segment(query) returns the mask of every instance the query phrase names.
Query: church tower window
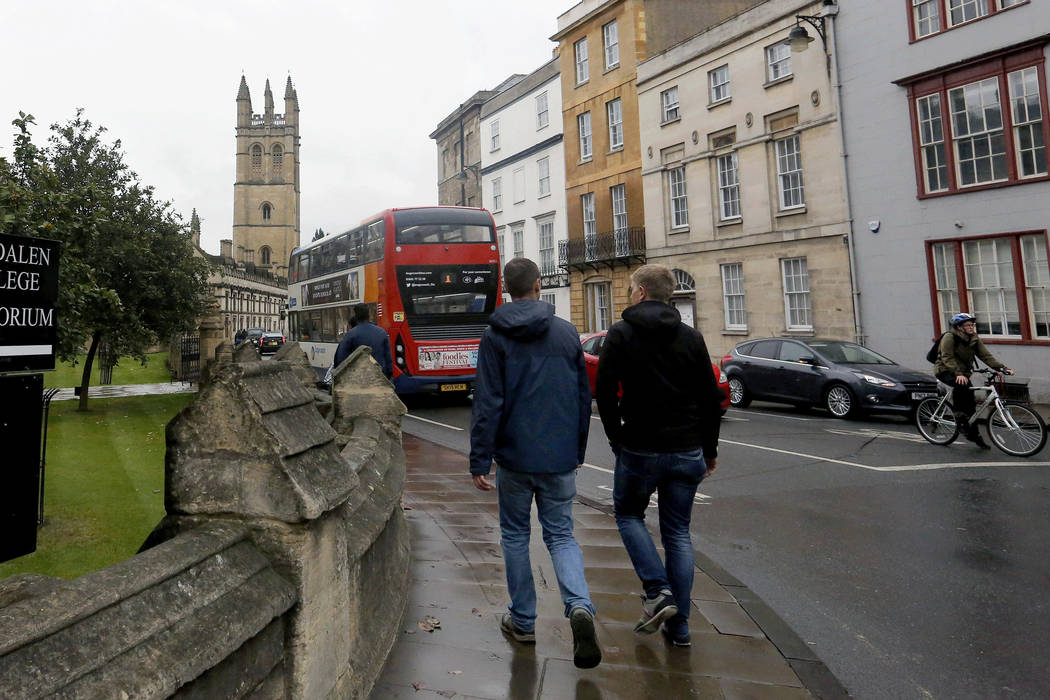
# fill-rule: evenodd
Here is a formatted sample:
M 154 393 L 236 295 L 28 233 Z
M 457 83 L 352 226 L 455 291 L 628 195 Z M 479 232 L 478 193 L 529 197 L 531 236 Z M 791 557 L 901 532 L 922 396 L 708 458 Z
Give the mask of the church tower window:
M 267 246 L 263 246 L 260 250 L 260 259 L 262 265 L 271 265 L 271 249 Z
M 268 203 L 264 203 L 262 206 L 262 216 L 263 220 L 269 220 L 271 217 L 272 206 Z
M 253 176 L 261 176 L 262 172 L 262 147 L 258 144 L 254 144 L 251 149 L 251 167 Z
M 273 177 L 277 178 L 281 177 L 281 174 L 283 162 L 283 152 L 282 148 L 279 144 L 275 144 L 272 149 L 272 173 Z

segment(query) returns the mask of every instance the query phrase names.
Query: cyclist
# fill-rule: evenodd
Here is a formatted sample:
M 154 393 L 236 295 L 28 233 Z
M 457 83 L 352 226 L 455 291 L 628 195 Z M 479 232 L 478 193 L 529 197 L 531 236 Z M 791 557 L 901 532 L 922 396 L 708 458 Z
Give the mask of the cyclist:
M 950 331 L 943 334 L 938 347 L 938 358 L 935 365 L 935 374 L 940 381 L 953 386 L 952 404 L 957 424 L 967 439 L 983 449 L 991 449 L 978 432 L 976 422 L 970 423 L 976 408 L 976 403 L 970 380 L 976 356 L 990 367 L 1010 375 L 1014 372 L 997 360 L 980 340 L 976 330 L 976 316 L 963 312 L 952 317 Z

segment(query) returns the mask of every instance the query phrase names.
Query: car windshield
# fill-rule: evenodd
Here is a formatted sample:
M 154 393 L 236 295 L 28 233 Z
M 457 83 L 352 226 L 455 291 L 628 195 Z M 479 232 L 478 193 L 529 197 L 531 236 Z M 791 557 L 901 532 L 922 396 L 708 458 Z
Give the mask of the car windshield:
M 852 343 L 840 341 L 809 341 L 808 345 L 828 360 L 836 363 L 892 365 L 897 363 L 865 347 Z

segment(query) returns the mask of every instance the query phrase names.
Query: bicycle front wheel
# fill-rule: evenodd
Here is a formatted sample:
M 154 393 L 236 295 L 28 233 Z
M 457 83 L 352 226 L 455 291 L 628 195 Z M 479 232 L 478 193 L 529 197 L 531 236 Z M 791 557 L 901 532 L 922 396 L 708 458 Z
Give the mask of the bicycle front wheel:
M 915 415 L 916 424 L 921 435 L 932 444 L 946 446 L 955 440 L 959 432 L 951 404 L 938 398 L 931 397 L 923 400 L 917 405 Z
M 1002 404 L 992 412 L 987 425 L 987 431 L 992 443 L 1008 455 L 1028 457 L 1037 453 L 1045 446 L 1047 438 L 1047 428 L 1041 417 L 1035 412 L 1020 404 Z

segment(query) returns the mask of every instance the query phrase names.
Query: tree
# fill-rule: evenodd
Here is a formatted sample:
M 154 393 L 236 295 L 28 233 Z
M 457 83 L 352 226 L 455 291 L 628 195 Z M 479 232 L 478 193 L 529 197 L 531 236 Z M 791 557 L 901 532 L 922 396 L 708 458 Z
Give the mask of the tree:
M 311 240 L 311 242 L 319 240 L 325 236 L 325 233 L 322 228 L 317 228 Z
M 108 145 L 103 140 L 105 128 L 91 124 L 80 109 L 66 125 L 53 124 L 47 148 L 35 146 L 29 128 L 35 123 L 32 116 L 21 112 L 12 123 L 16 128 L 12 161 L 0 160 L 0 232 L 55 239 L 62 242 L 56 311 L 59 322 L 57 356 L 75 363 L 86 342 L 88 346 L 81 383 L 80 410 L 86 410 L 92 364 L 100 343 L 105 339 L 114 357 L 131 356 L 144 361 L 148 346 L 194 327 L 205 305 L 209 263 L 195 255 L 189 229 L 168 202 L 156 199 L 153 187 L 142 184 L 125 162 L 119 139 Z

